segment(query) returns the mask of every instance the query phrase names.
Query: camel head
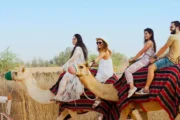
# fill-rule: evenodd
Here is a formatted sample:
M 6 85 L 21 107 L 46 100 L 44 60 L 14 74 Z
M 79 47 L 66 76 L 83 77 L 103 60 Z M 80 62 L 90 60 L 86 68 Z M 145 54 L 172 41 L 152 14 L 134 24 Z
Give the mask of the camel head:
M 32 76 L 33 75 L 29 73 L 27 69 L 23 66 L 24 67 L 20 67 L 18 70 L 8 71 L 5 75 L 6 80 L 11 80 L 23 82 L 24 81 L 28 78 Z
M 95 85 L 97 80 L 92 78 L 94 78 L 94 77 L 91 73 L 89 69 L 90 69 L 88 63 L 84 63 L 76 65 L 74 64 L 68 67 L 68 71 L 69 73 L 77 76 L 81 82 L 85 87 L 90 89 L 91 91 L 92 89 L 89 88 L 95 86 L 94 83 Z
M 88 63 L 84 63 L 76 65 L 74 64 L 68 67 L 68 71 L 69 73 L 77 76 L 77 77 L 81 77 L 86 76 L 91 74 L 89 70 L 89 66 Z

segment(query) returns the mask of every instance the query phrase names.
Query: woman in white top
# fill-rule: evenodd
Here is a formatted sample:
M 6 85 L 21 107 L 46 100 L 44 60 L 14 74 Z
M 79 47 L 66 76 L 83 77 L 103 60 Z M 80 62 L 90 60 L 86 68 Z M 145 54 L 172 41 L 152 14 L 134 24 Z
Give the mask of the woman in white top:
M 102 38 L 96 38 L 99 55 L 96 59 L 92 61 L 92 66 L 98 66 L 98 70 L 96 75 L 95 78 L 100 82 L 105 83 L 109 78 L 113 76 L 113 65 L 111 57 L 111 51 L 109 50 L 107 42 Z M 101 100 L 100 98 L 97 98 L 95 102 L 92 107 L 94 108 L 100 104 Z M 95 63 L 99 62 L 99 65 L 98 65 Z
M 77 34 L 75 34 L 73 38 L 72 42 L 74 46 L 74 50 L 73 48 L 70 58 L 62 67 L 65 72 L 66 70 L 66 72 L 59 84 L 59 88 L 57 93 L 55 97 L 54 96 L 54 100 L 59 101 L 68 102 L 80 99 L 80 95 L 84 92 L 84 87 L 76 75 L 73 75 L 71 74 L 67 71 L 68 67 L 69 66 L 73 64 L 78 64 L 83 63 L 87 60 L 88 52 L 86 47 L 84 43 L 83 42 L 81 35 Z

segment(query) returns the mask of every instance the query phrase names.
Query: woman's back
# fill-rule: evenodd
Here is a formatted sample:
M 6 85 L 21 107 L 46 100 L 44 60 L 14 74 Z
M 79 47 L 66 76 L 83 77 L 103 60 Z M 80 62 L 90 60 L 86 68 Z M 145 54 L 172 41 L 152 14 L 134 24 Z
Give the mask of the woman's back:
M 144 53 L 150 57 L 153 57 L 155 54 L 154 48 L 152 44 L 152 47 L 151 47 Z
M 75 55 L 73 55 L 74 59 L 73 57 L 74 61 L 73 64 L 78 64 L 86 62 L 85 61 L 84 55 L 81 47 L 77 46 L 79 47 L 76 47 L 75 51 Z
M 97 77 L 95 77 L 99 80 L 97 81 L 104 82 L 108 79 L 113 75 L 113 64 L 112 60 L 110 56 L 110 54 L 108 55 L 106 55 L 106 59 L 102 58 L 100 59 L 99 64 L 97 75 Z

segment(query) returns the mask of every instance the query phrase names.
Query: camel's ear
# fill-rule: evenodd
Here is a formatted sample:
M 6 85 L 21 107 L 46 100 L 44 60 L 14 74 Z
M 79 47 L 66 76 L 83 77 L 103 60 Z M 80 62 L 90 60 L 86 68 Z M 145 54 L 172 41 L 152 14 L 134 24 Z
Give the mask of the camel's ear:
M 23 64 L 21 67 L 21 72 L 25 72 L 25 66 Z
M 86 67 L 89 67 L 89 65 L 87 61 L 85 64 Z
M 21 71 L 24 73 L 25 71 L 25 66 L 24 68 L 23 66 Z

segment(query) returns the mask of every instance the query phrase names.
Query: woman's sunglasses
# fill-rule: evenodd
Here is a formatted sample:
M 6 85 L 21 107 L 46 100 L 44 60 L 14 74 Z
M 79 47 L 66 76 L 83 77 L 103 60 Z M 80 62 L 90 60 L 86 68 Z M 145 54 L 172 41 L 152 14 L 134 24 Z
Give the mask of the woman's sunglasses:
M 101 42 L 96 42 L 97 46 L 99 44 L 100 45 L 103 43 Z

